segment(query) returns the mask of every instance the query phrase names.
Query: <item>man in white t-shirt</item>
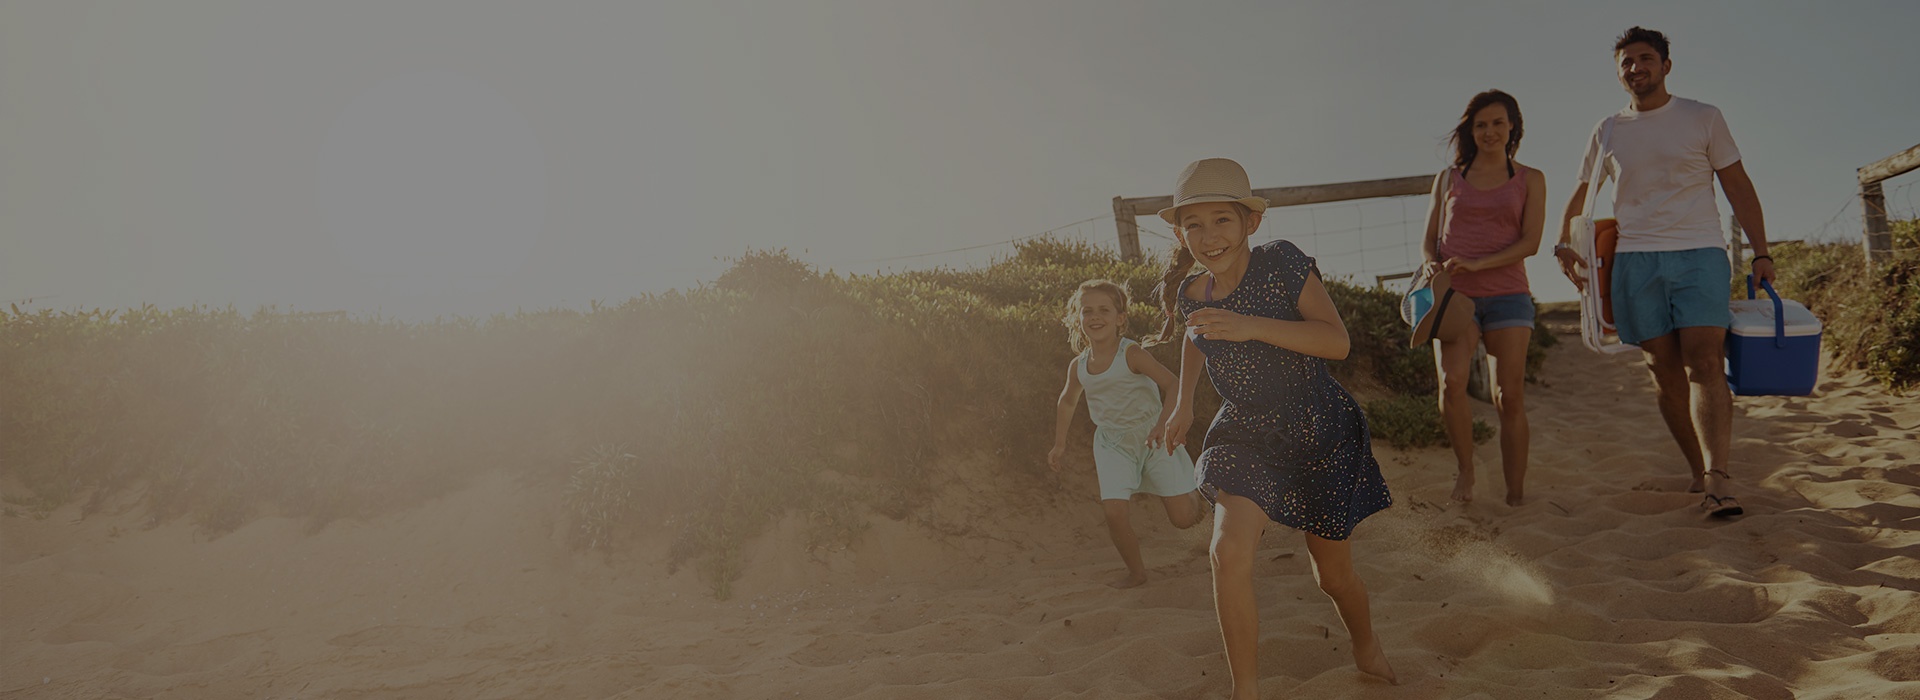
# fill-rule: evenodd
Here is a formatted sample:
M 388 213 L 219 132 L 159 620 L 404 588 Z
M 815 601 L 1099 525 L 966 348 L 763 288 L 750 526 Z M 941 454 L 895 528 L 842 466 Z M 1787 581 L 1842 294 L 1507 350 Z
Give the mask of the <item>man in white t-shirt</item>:
M 1610 275 L 1612 311 L 1621 341 L 1640 346 L 1656 383 L 1662 417 L 1690 465 L 1693 481 L 1690 492 L 1705 492 L 1701 508 L 1716 517 L 1732 517 L 1744 512 L 1730 492 L 1729 462 L 1732 402 L 1725 375 L 1724 350 L 1731 274 L 1712 182 L 1716 176 L 1752 246 L 1754 278 L 1771 281 L 1774 277 L 1760 204 L 1720 110 L 1710 105 L 1670 95 L 1663 82 L 1672 69 L 1667 38 L 1659 32 L 1635 26 L 1616 39 L 1614 55 L 1619 83 L 1630 93 L 1631 106 L 1597 124 L 1586 148 L 1578 185 L 1568 203 L 1555 255 L 1577 288 L 1585 285 L 1575 266 L 1587 263 L 1568 246 L 1571 230 L 1565 221 L 1583 213 L 1594 158 L 1603 156 L 1605 172 L 1615 179 L 1613 209 L 1619 228 L 1617 253 Z

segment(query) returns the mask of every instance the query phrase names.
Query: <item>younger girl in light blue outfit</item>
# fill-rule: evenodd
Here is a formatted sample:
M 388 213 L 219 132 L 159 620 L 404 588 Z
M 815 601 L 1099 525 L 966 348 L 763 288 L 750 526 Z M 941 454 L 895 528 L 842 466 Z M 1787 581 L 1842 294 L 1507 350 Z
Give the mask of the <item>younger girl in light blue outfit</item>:
M 1056 443 L 1049 455 L 1050 466 L 1058 472 L 1065 452 L 1067 433 L 1083 392 L 1096 429 L 1093 442 L 1094 461 L 1110 535 L 1128 568 L 1128 575 L 1109 584 L 1121 589 L 1145 583 L 1146 572 L 1129 519 L 1129 501 L 1136 492 L 1159 497 L 1173 526 L 1185 529 L 1198 522 L 1202 513 L 1193 462 L 1184 449 L 1165 449 L 1160 440 L 1175 397 L 1177 377 L 1137 343 L 1120 335 L 1126 324 L 1127 295 L 1123 287 L 1105 280 L 1083 282 L 1070 300 L 1064 322 L 1069 328 L 1070 345 L 1081 352 L 1069 362 L 1067 381 L 1057 405 Z

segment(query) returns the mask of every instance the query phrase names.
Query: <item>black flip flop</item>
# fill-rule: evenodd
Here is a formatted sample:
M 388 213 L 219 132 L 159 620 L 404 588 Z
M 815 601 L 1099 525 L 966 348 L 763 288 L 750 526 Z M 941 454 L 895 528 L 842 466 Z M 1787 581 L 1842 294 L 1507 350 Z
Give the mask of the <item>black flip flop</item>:
M 1744 509 L 1737 503 L 1737 499 L 1731 496 L 1721 497 L 1710 494 L 1705 494 L 1701 504 L 1702 508 L 1708 510 L 1708 516 L 1713 518 L 1726 519 L 1744 514 Z M 1732 505 L 1726 504 L 1732 501 Z
M 1433 323 L 1429 327 L 1427 336 L 1423 344 L 1430 343 L 1436 337 L 1451 301 L 1456 291 L 1450 285 L 1433 311 L 1434 317 Z

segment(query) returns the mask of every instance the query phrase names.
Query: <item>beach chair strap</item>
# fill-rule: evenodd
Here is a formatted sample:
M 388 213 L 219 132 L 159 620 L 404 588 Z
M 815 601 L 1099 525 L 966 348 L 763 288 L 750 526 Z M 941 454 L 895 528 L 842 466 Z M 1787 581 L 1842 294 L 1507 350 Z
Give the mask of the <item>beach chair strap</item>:
M 1610 133 L 1615 117 L 1610 116 L 1602 122 L 1600 135 L 1588 183 L 1589 184 L 1585 204 L 1585 215 L 1588 220 L 1592 220 L 1598 196 L 1598 191 L 1605 176 L 1605 170 L 1604 166 L 1610 139 Z

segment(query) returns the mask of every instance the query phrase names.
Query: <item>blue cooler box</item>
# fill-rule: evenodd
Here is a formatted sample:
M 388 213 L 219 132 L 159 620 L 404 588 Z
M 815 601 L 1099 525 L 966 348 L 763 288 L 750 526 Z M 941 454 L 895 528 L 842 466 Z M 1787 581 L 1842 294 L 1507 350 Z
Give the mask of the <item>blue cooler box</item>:
M 1767 282 L 1761 282 L 1770 299 L 1754 299 L 1753 283 L 1749 277 L 1749 299 L 1730 302 L 1733 319 L 1727 337 L 1727 377 L 1733 393 L 1739 395 L 1768 395 L 1803 396 L 1811 393 L 1817 381 L 1822 327 L 1820 321 L 1799 302 L 1781 299 Z

